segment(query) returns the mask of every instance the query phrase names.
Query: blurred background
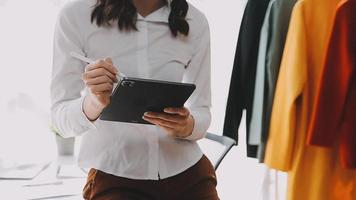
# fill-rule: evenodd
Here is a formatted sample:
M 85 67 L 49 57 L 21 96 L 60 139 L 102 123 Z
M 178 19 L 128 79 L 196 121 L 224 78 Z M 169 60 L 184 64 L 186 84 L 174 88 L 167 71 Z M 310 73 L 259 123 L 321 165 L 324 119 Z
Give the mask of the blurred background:
M 0 54 L 1 58 L 0 65 L 0 168 L 10 162 L 39 162 L 56 160 L 57 154 L 55 135 L 49 128 L 50 124 L 49 112 L 50 112 L 49 90 L 51 73 L 53 32 L 57 14 L 60 8 L 67 0 L 0 0 Z M 212 111 L 213 119 L 209 132 L 221 135 L 222 131 L 225 108 L 239 28 L 246 0 L 190 0 L 190 2 L 203 11 L 206 15 L 210 23 L 212 44 L 212 88 L 213 106 Z M 239 146 L 232 149 L 221 165 L 217 172 L 218 178 L 218 191 L 222 200 L 245 199 L 255 200 L 262 199 L 262 187 L 265 174 L 265 167 L 254 160 L 245 157 L 245 144 L 240 142 Z M 76 152 L 80 141 L 80 137 L 76 141 Z M 244 133 L 245 127 L 241 126 L 241 133 Z M 210 152 L 214 152 L 214 148 L 209 148 Z M 240 141 L 245 141 L 243 134 Z M 206 145 L 203 140 L 202 145 Z

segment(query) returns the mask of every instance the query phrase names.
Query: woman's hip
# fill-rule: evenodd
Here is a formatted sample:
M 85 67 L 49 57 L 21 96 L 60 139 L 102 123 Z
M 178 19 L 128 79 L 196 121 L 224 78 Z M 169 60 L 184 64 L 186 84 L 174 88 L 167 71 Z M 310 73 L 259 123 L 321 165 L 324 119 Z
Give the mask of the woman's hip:
M 138 180 L 115 176 L 95 169 L 91 169 L 88 175 L 87 182 L 83 191 L 83 198 L 88 199 L 106 200 L 113 199 L 118 200 L 122 199 L 153 200 L 159 200 L 163 199 L 176 200 L 192 199 L 199 200 L 215 200 L 219 199 L 216 190 L 217 180 L 214 168 L 206 156 L 203 156 L 196 164 L 179 174 L 164 179 L 156 180 Z

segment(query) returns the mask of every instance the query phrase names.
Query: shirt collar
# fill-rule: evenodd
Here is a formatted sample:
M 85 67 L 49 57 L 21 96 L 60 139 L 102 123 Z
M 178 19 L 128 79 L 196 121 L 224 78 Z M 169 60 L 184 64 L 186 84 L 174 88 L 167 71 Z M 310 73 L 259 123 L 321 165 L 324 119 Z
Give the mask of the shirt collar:
M 141 16 L 138 12 L 137 15 L 137 19 L 138 21 L 155 22 L 169 23 L 168 20 L 169 15 L 171 10 L 169 6 L 164 6 L 151 13 L 145 17 Z M 190 20 L 192 17 L 189 11 L 188 12 L 186 18 L 186 20 Z

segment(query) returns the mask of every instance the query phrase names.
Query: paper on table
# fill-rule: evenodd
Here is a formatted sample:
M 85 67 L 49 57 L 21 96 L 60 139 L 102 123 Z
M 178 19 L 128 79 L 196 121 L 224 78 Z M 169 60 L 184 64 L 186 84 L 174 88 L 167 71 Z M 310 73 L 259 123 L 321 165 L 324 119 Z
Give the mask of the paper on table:
M 78 199 L 82 199 L 80 197 L 82 193 L 82 189 L 85 183 L 85 179 L 73 179 L 71 180 L 67 180 L 63 181 L 63 184 L 57 185 L 49 185 L 34 187 L 23 187 L 22 189 L 25 199 L 31 199 L 33 200 L 57 198 L 63 197 L 78 196 L 77 200 Z
M 44 163 L 38 164 L 33 163 L 31 164 L 22 164 L 14 165 L 10 167 L 2 168 L 0 168 L 0 181 L 1 179 L 5 179 L 24 180 L 29 180 L 34 178 L 38 175 L 49 166 L 50 163 L 48 162 Z
M 85 178 L 87 175 L 84 170 L 80 169 L 78 166 L 74 165 L 60 165 L 58 168 L 57 174 L 57 178 L 61 179 L 62 178 Z

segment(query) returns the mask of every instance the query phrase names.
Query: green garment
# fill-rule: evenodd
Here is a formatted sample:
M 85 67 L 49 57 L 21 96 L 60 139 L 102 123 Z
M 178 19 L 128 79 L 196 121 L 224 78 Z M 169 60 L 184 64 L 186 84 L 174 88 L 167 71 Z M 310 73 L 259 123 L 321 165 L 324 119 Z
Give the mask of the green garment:
M 263 162 L 265 151 L 265 145 L 267 141 L 274 94 L 279 71 L 280 64 L 282 57 L 291 14 L 293 7 L 297 0 L 272 0 L 269 5 L 267 10 L 260 37 L 260 42 L 257 67 L 255 86 L 251 120 L 250 127 L 250 136 L 248 141 L 250 145 L 258 145 L 258 157 L 261 162 Z

